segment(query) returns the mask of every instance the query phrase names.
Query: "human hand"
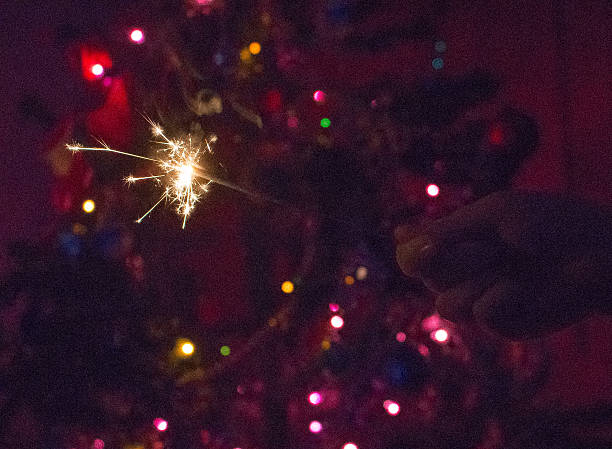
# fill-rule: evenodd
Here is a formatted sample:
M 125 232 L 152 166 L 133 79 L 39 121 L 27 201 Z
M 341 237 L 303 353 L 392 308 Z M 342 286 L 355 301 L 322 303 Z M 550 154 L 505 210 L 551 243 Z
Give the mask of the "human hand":
M 492 194 L 462 209 L 419 230 L 402 227 L 396 230 L 398 263 L 406 275 L 421 278 L 427 287 L 437 293 L 436 307 L 443 317 L 456 322 L 475 320 L 501 335 L 515 339 L 536 336 L 573 323 L 593 312 L 612 310 L 610 293 L 612 282 L 612 219 L 609 214 L 591 205 L 552 194 L 507 191 Z

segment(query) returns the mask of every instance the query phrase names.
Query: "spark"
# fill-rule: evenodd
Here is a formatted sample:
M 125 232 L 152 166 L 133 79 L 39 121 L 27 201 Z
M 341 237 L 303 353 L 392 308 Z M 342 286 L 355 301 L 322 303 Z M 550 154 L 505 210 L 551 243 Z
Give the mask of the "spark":
M 111 148 L 100 140 L 100 147 L 87 147 L 74 143 L 66 145 L 67 149 L 74 152 L 83 151 L 93 151 L 108 152 L 141 159 L 154 162 L 161 173 L 148 176 L 137 177 L 130 175 L 123 180 L 130 185 L 143 180 L 152 180 L 163 185 L 164 190 L 160 198 L 146 213 L 136 220 L 139 223 L 152 212 L 160 204 L 165 201 L 170 204 L 176 204 L 176 211 L 182 218 L 182 226 L 184 230 L 188 216 L 192 213 L 202 194 L 208 192 L 208 187 L 213 181 L 237 190 L 233 185 L 208 176 L 200 165 L 202 157 L 207 153 L 212 154 L 211 143 L 216 142 L 216 136 L 206 139 L 199 139 L 189 134 L 183 138 L 175 139 L 170 139 L 160 125 L 145 117 L 151 127 L 151 131 L 157 140 L 151 142 L 156 145 L 156 157 L 148 157 L 116 150 Z

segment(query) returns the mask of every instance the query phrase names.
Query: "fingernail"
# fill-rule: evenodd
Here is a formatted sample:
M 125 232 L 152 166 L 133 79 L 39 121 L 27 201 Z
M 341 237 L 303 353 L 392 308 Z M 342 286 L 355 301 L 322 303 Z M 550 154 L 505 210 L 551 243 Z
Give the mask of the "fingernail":
M 396 253 L 396 258 L 399 265 L 403 272 L 408 276 L 418 276 L 421 262 L 428 252 L 429 253 L 433 248 L 433 244 L 430 238 L 426 236 L 420 236 L 404 244 L 398 246 Z

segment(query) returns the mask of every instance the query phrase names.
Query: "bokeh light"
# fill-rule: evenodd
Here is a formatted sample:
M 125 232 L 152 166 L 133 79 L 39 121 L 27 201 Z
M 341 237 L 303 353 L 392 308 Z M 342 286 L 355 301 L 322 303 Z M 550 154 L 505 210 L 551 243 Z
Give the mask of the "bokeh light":
M 447 48 L 447 46 L 445 42 L 441 40 L 435 42 L 434 47 L 436 52 L 441 53 L 445 52 Z
M 101 77 L 104 73 L 104 68 L 101 64 L 97 63 L 97 64 L 92 65 L 90 70 L 93 75 L 97 77 Z
M 248 48 L 250 53 L 253 55 L 256 55 L 260 53 L 261 51 L 261 44 L 257 42 L 254 42 L 250 43 Z
M 355 444 L 351 442 L 347 443 L 343 446 L 343 449 L 358 449 L 358 446 Z
M 190 342 L 186 342 L 181 345 L 181 351 L 183 354 L 188 356 L 189 355 L 193 354 L 193 353 L 195 349 L 194 345 Z
M 439 70 L 443 68 L 444 66 L 444 60 L 440 57 L 438 57 L 432 60 L 432 66 L 435 70 Z
M 336 303 L 330 303 L 329 306 L 329 310 L 332 312 L 337 312 L 339 310 L 340 306 Z
M 252 55 L 248 48 L 243 48 L 240 52 L 239 54 L 241 61 L 246 62 L 250 60 L 252 56 Z
M 344 323 L 344 322 L 343 318 L 338 315 L 334 315 L 330 320 L 330 325 L 336 329 L 339 329 L 343 327 Z
M 168 427 L 168 422 L 162 418 L 156 418 L 153 423 L 156 429 L 161 432 L 166 431 Z
M 398 332 L 395 337 L 397 341 L 401 343 L 405 342 L 407 337 L 405 333 L 403 332 Z
M 329 350 L 331 347 L 331 342 L 328 340 L 323 340 L 321 343 L 321 348 L 325 351 Z
M 444 329 L 438 329 L 431 334 L 432 339 L 438 342 L 443 343 L 447 342 L 449 338 L 449 332 Z
M 314 92 L 313 97 L 314 100 L 319 103 L 323 103 L 325 101 L 326 95 L 323 91 L 319 90 L 318 90 Z
M 346 285 L 353 285 L 355 282 L 355 278 L 353 276 L 349 275 L 347 275 L 346 277 L 345 275 L 344 281 Z
M 299 120 L 297 117 L 293 116 L 287 118 L 287 126 L 291 128 L 297 128 L 299 124 Z
M 395 416 L 400 413 L 400 408 L 399 404 L 394 401 L 388 400 L 387 400 L 382 404 L 389 415 Z
M 429 184 L 426 188 L 426 190 L 427 194 L 431 197 L 435 197 L 439 195 L 440 191 L 439 187 L 435 184 Z
M 104 441 L 98 438 L 94 440 L 93 445 L 93 449 L 104 449 L 105 444 Z
M 82 205 L 82 208 L 84 212 L 88 213 L 92 213 L 95 209 L 95 203 L 93 200 L 89 199 L 85 201 L 84 201 Z
M 137 28 L 134 28 L 130 33 L 130 40 L 137 44 L 140 44 L 144 42 L 144 34 L 142 30 Z
M 310 432 L 315 433 L 319 433 L 322 429 L 322 424 L 318 421 L 315 420 L 310 422 L 309 427 Z
M 331 125 L 331 120 L 328 118 L 322 118 L 320 122 L 320 126 L 323 128 L 329 128 Z
M 308 401 L 313 405 L 317 405 L 321 403 L 322 401 L 322 395 L 318 392 L 315 391 L 315 392 L 310 393 L 308 397 Z
M 367 277 L 368 273 L 368 269 L 364 266 L 359 266 L 356 271 L 355 274 L 356 279 L 361 281 L 365 279 Z
M 495 124 L 489 131 L 488 135 L 488 139 L 490 144 L 498 146 L 503 144 L 505 139 L 503 127 L 499 124 Z
M 286 294 L 291 294 L 294 290 L 294 284 L 290 281 L 284 281 L 281 286 L 281 290 Z
M 229 356 L 231 352 L 231 350 L 229 346 L 225 345 L 220 348 L 220 353 L 224 356 Z

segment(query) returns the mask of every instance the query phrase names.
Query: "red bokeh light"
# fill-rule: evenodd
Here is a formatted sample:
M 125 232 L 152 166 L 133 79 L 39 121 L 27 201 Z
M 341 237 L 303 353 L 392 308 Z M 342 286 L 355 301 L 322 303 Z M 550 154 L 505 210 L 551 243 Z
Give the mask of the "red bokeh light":
M 401 343 L 405 342 L 407 337 L 405 333 L 403 332 L 398 332 L 395 337 L 397 341 Z
M 502 145 L 505 141 L 505 135 L 503 126 L 499 124 L 494 124 L 489 131 L 488 136 L 489 143 L 496 146 Z
M 329 310 L 332 312 L 337 312 L 339 309 L 339 305 L 336 303 L 330 303 L 329 306 Z
M 80 47 L 80 59 L 82 76 L 89 81 L 99 80 L 104 74 L 107 71 L 112 67 L 112 61 L 108 53 L 104 50 L 84 45 Z
M 344 323 L 344 322 L 343 318 L 338 315 L 334 315 L 330 320 L 330 325 L 336 329 L 339 329 L 343 327 Z
M 426 189 L 427 194 L 431 197 L 434 197 L 438 196 L 440 191 L 439 187 L 435 184 L 429 184 Z
M 99 439 L 95 439 L 93 443 L 93 448 L 96 449 L 104 449 L 105 445 L 104 441 L 98 438 Z

